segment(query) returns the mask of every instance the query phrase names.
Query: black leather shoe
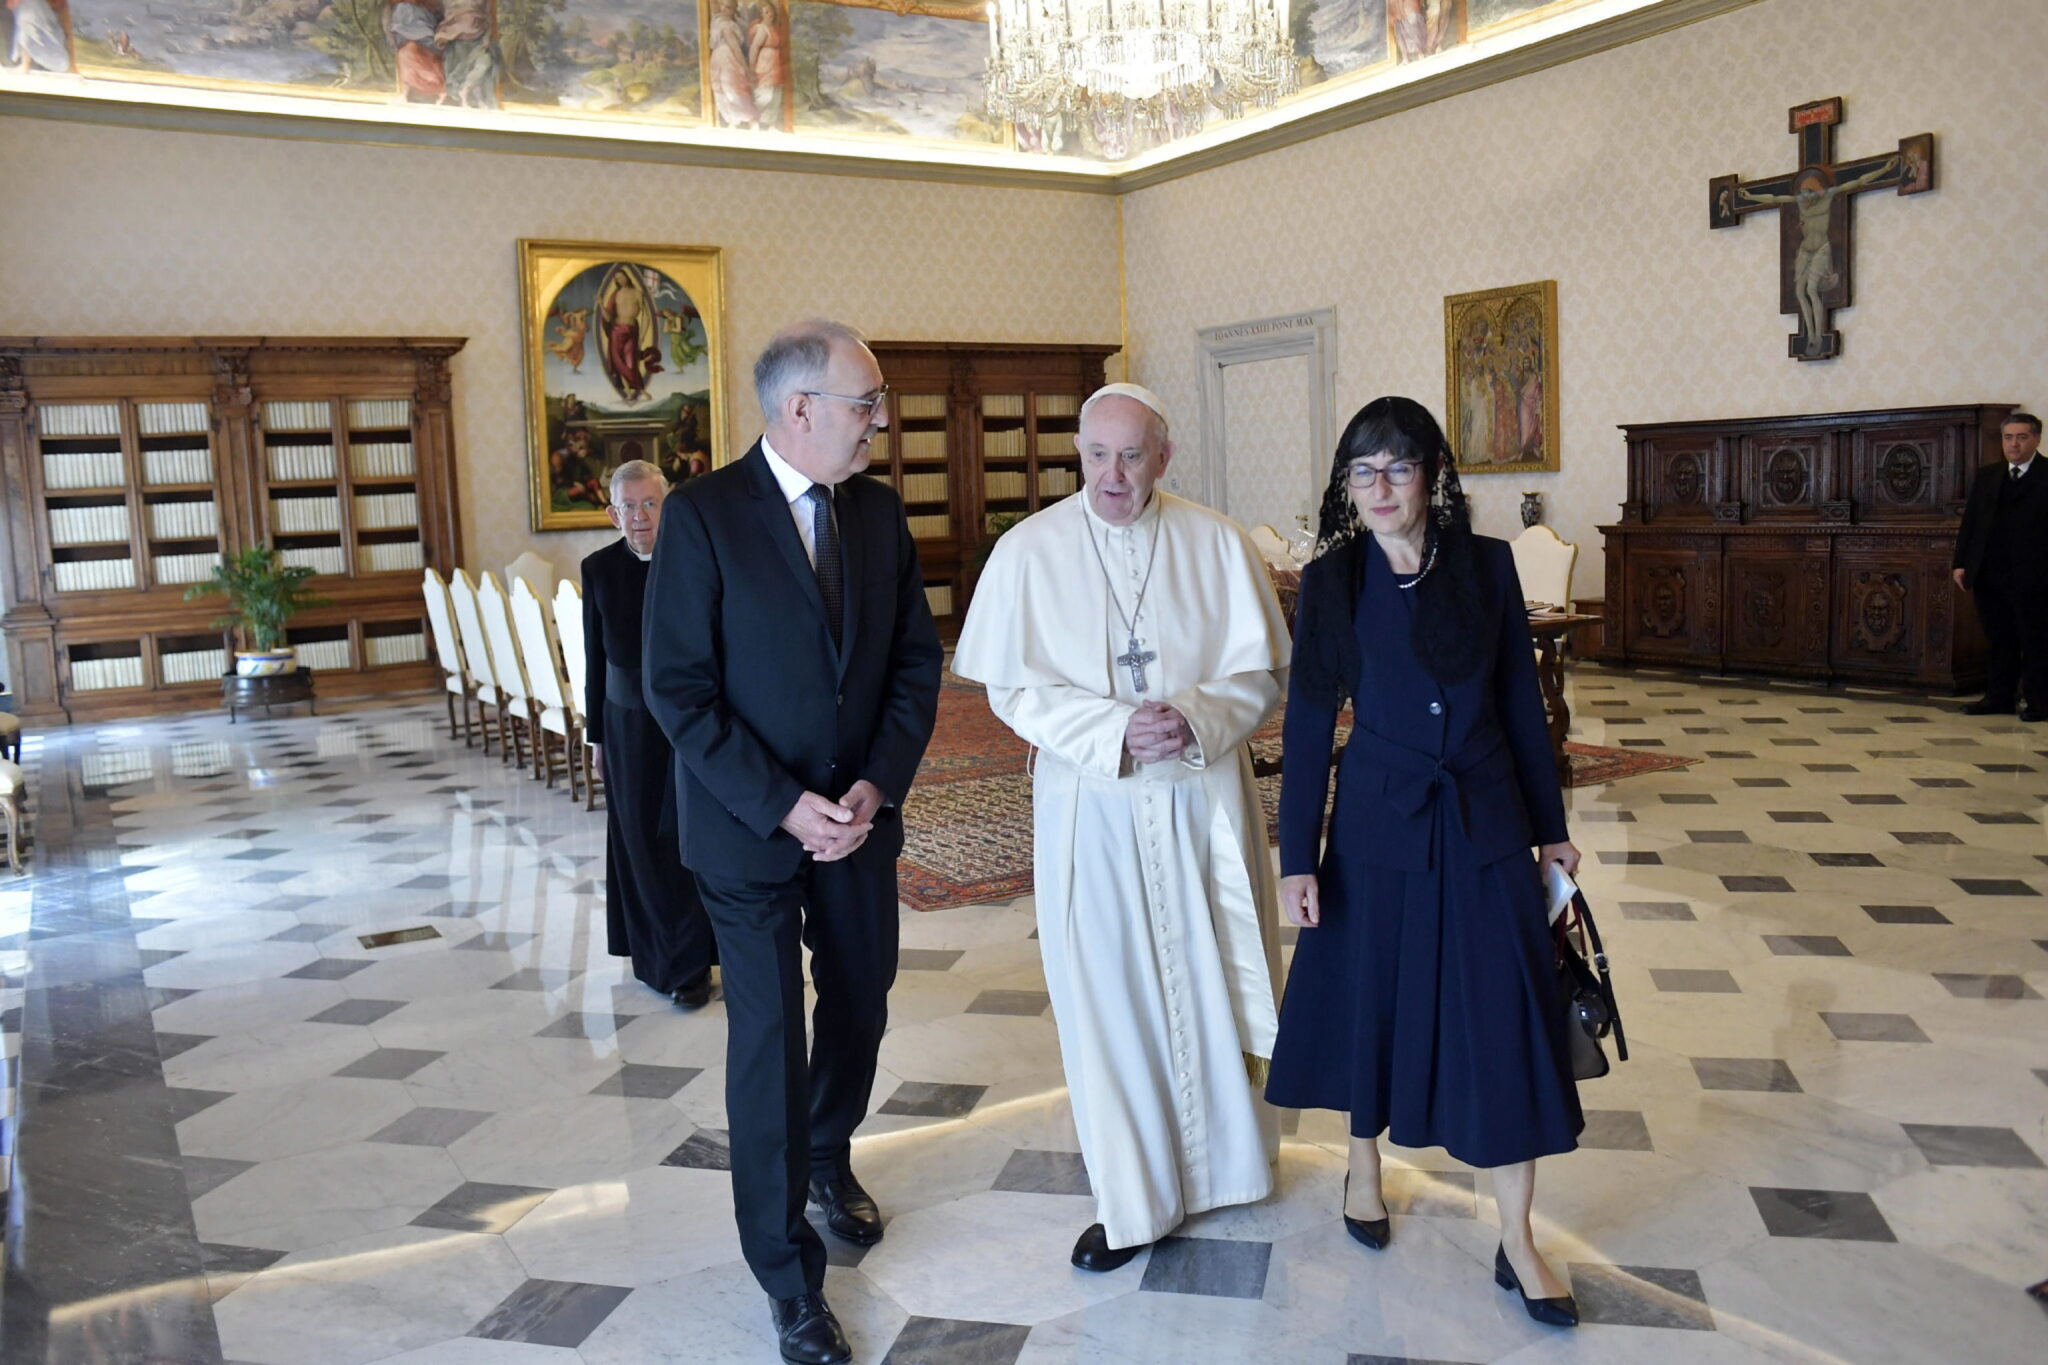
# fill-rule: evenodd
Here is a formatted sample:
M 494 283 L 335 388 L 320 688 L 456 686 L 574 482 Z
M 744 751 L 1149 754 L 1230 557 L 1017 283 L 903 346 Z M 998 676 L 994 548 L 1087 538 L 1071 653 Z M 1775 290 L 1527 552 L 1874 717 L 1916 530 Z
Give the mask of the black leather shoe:
M 1531 1299 L 1522 1288 L 1518 1278 L 1506 1257 L 1503 1245 L 1497 1249 L 1494 1271 L 1495 1280 L 1500 1287 L 1512 1290 L 1519 1294 L 1529 1316 L 1537 1322 L 1557 1327 L 1576 1327 L 1580 1320 L 1574 1297 L 1569 1295 L 1545 1299 Z
M 821 1293 L 811 1292 L 791 1298 L 771 1300 L 771 1318 L 776 1331 L 782 1359 L 792 1365 L 833 1365 L 851 1360 L 853 1352 L 841 1327 Z
M 1091 1272 L 1104 1273 L 1118 1269 L 1135 1259 L 1150 1244 L 1144 1244 L 1123 1248 L 1109 1248 L 1103 1224 L 1092 1224 L 1085 1230 L 1077 1241 L 1071 1256 L 1071 1263 L 1077 1268 Z
M 1963 714 L 1973 716 L 2011 714 L 2015 708 L 2014 704 L 2010 699 L 2001 703 L 1988 696 L 1963 707 Z
M 2022 722 L 2031 723 L 2037 723 L 2048 720 L 2048 707 L 2039 707 L 2029 706 L 2019 711 L 2019 718 Z
M 671 999 L 678 1007 L 688 1010 L 702 1009 L 711 999 L 713 992 L 711 970 L 707 968 L 699 975 L 686 982 L 671 993 Z
M 1347 1231 L 1354 1240 L 1375 1251 L 1384 1249 L 1390 1241 L 1391 1225 L 1389 1216 L 1374 1220 L 1361 1220 L 1352 1218 L 1346 1210 L 1343 1214 L 1343 1221 Z M 1344 1208 L 1348 1211 L 1348 1192 L 1349 1172 L 1344 1181 Z
M 883 1238 L 884 1225 L 878 1207 L 848 1169 L 833 1176 L 811 1178 L 808 1188 L 809 1200 L 825 1211 L 827 1228 L 836 1235 L 859 1245 L 873 1245 Z

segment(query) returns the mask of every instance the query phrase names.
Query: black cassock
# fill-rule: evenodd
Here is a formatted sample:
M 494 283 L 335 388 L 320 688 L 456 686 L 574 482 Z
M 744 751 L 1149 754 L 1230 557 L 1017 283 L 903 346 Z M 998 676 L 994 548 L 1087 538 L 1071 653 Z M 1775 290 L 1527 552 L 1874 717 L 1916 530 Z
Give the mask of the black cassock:
M 591 742 L 602 744 L 608 828 L 606 891 L 608 952 L 631 960 L 637 979 L 668 995 L 708 969 L 716 960 L 715 942 L 692 874 L 681 864 L 674 813 L 672 747 L 646 708 L 640 682 L 643 606 L 649 567 L 620 539 L 581 562 L 586 660 L 586 716 Z

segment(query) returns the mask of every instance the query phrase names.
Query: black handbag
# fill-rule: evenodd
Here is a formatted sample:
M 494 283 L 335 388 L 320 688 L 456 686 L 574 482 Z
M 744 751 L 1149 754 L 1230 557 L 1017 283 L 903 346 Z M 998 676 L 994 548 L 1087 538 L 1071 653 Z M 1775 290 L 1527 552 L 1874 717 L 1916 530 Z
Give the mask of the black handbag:
M 1575 890 L 1571 902 L 1553 926 L 1561 994 L 1564 1000 L 1572 1070 L 1575 1080 L 1583 1081 L 1603 1077 L 1612 1069 L 1599 1040 L 1612 1033 L 1619 1061 L 1628 1060 L 1625 1036 L 1612 988 L 1608 961 L 1596 926 L 1582 891 Z

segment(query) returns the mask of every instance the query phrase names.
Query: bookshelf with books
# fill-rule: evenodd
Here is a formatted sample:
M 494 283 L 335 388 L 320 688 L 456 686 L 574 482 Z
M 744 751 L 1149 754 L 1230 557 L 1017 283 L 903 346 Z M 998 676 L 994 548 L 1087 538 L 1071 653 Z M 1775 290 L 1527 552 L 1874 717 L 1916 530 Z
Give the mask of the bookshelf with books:
M 182 594 L 228 556 L 254 544 L 274 544 L 285 560 L 316 569 L 313 590 L 332 604 L 294 621 L 303 664 L 320 671 L 322 697 L 409 690 L 436 681 L 419 629 L 419 571 L 428 564 L 449 573 L 461 555 L 454 486 L 449 360 L 464 345 L 460 338 L 0 338 L 0 488 L 8 529 L 4 626 L 17 711 L 33 724 L 177 710 L 214 704 L 237 642 L 211 626 L 224 609 L 218 598 L 187 603 Z
M 1079 489 L 1079 465 L 1073 442 L 1080 402 L 1103 382 L 1103 364 L 1115 346 L 957 343 L 878 342 L 872 345 L 891 390 L 890 427 L 872 445 L 870 473 L 895 487 L 903 497 L 933 610 L 947 639 L 956 634 L 972 590 L 972 581 L 993 516 L 1034 512 Z

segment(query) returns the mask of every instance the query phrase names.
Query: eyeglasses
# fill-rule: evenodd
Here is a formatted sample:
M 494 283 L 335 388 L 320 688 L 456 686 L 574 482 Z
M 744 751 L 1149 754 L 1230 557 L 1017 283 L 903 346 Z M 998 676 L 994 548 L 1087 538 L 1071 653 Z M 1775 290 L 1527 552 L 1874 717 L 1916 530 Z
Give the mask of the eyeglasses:
M 1421 469 L 1418 463 L 1406 461 L 1397 461 L 1379 469 L 1362 462 L 1350 464 L 1346 469 L 1347 482 L 1350 487 L 1361 490 L 1370 488 L 1383 477 L 1388 485 L 1394 487 L 1406 486 L 1414 481 Z
M 629 515 L 636 511 L 648 514 L 655 514 L 662 505 L 662 498 L 656 497 L 633 502 L 615 502 L 610 505 L 623 515 Z
M 871 418 L 877 409 L 887 402 L 889 395 L 889 388 L 885 385 L 872 395 L 856 397 L 821 391 L 801 391 L 807 396 L 827 397 L 846 403 L 856 408 L 862 418 Z

